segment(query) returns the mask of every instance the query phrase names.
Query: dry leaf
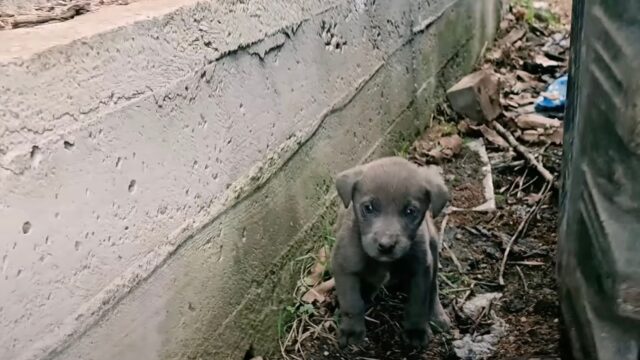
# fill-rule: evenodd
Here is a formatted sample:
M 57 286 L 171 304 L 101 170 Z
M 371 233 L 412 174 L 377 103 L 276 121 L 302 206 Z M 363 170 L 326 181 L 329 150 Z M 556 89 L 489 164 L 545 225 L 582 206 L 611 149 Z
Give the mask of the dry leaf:
M 511 46 L 515 44 L 516 42 L 524 37 L 526 33 L 526 29 L 520 29 L 516 28 L 516 29 L 511 30 L 504 38 L 500 40 L 499 45 L 502 46 Z
M 544 68 L 554 67 L 558 67 L 562 65 L 559 62 L 548 59 L 546 56 L 539 54 L 535 56 L 534 61 L 537 65 L 541 66 Z
M 308 276 L 303 280 L 307 286 L 313 286 L 317 284 L 322 281 L 323 274 L 326 268 L 327 260 L 328 256 L 325 247 L 322 247 L 319 251 L 317 255 L 317 260 L 313 268 Z
M 526 204 L 532 205 L 538 203 L 538 202 L 542 197 L 542 195 L 534 193 L 533 193 L 524 197 L 524 200 L 528 203 Z
M 487 60 L 494 62 L 504 57 L 502 50 L 498 48 L 497 48 L 488 52 L 486 55 Z
M 438 141 L 441 146 L 446 149 L 448 149 L 452 151 L 454 155 L 460 152 L 463 144 L 462 138 L 456 134 L 449 136 L 443 137 Z
M 472 128 L 472 127 L 467 119 L 460 121 L 457 126 L 459 133 L 464 134 L 468 134 Z
M 322 283 L 307 291 L 302 297 L 302 301 L 308 303 L 312 303 L 317 302 L 315 303 L 321 304 L 325 302 L 330 291 L 335 288 L 335 282 L 334 277 Z
M 528 82 L 530 82 L 535 81 L 533 76 L 530 74 L 524 71 L 520 70 L 516 70 L 515 73 L 517 77 L 518 78 L 523 81 Z
M 511 95 L 508 99 L 514 102 L 519 106 L 523 106 L 528 105 L 535 103 L 536 99 L 529 94 L 521 94 L 517 95 Z
M 558 145 L 562 145 L 563 143 L 563 128 L 561 127 L 556 129 L 555 129 L 551 135 L 547 136 L 547 137 L 551 143 Z

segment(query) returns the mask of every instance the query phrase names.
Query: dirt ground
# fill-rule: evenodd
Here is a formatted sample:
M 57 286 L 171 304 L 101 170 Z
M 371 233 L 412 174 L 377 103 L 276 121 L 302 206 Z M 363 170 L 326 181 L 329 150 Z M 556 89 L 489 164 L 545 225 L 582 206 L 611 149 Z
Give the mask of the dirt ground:
M 566 73 L 568 63 L 570 2 L 565 0 L 550 0 L 548 9 L 539 2 L 515 1 L 502 23 L 496 45 L 487 51 L 479 68 L 489 71 L 499 78 L 501 86 L 500 99 L 503 111 L 497 121 L 535 160 L 555 177 L 553 182 L 547 181 L 539 170 L 495 132 L 471 124 L 452 110 L 446 102 L 438 107 L 434 119 L 437 126 L 429 128 L 410 148 L 407 157 L 418 164 L 439 163 L 452 194 L 451 205 L 462 210 L 452 211 L 436 220 L 443 235 L 439 282 L 441 300 L 453 323 L 453 328 L 447 332 L 435 331 L 428 349 L 419 351 L 408 348 L 402 338 L 403 294 L 382 292 L 367 313 L 367 338 L 362 346 L 338 349 L 336 339 L 339 308 L 331 288 L 315 301 L 304 300 L 290 309 L 297 317 L 283 327 L 282 359 L 355 359 L 368 360 L 457 359 L 568 358 L 560 343 L 561 325 L 554 273 L 558 218 L 556 185 L 561 163 L 562 143 L 561 113 L 544 115 L 557 124 L 531 130 L 518 121 L 522 116 L 533 113 L 535 100 L 553 80 Z M 491 165 L 496 205 L 495 211 L 483 212 L 467 210 L 484 203 L 482 161 L 477 154 L 459 145 L 475 138 L 483 138 Z M 485 352 L 463 352 L 465 344 L 485 341 Z M 485 296 L 489 297 L 474 314 L 467 308 Z M 504 271 L 501 283 L 501 269 L 504 261 Z M 331 276 L 325 272 L 324 281 Z

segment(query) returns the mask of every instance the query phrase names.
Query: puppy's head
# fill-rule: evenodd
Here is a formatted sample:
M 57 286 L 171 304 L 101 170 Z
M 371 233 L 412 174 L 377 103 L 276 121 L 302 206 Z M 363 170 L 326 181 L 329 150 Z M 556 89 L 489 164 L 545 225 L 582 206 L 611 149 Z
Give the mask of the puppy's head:
M 363 248 L 370 257 L 382 262 L 394 261 L 406 254 L 414 240 L 428 210 L 436 217 L 442 211 L 449 199 L 449 194 L 442 178 L 433 168 L 420 167 L 400 157 L 386 157 L 345 171 L 337 175 L 336 184 L 338 193 L 346 208 L 352 204 L 360 234 Z

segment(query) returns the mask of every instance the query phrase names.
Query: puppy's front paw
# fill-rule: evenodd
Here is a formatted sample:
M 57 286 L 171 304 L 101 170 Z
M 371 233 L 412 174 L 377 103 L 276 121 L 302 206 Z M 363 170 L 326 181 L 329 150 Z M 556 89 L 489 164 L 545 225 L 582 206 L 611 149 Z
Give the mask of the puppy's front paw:
M 364 316 L 345 316 L 341 321 L 339 337 L 339 344 L 342 349 L 348 345 L 355 345 L 360 343 L 364 340 L 365 334 L 365 329 Z
M 427 327 L 417 327 L 413 328 L 405 328 L 405 338 L 408 344 L 412 347 L 420 349 L 426 347 L 430 339 L 430 334 Z
M 449 317 L 438 300 L 436 307 L 434 315 L 432 321 L 436 328 L 435 330 L 442 332 L 448 332 L 451 328 L 451 321 Z

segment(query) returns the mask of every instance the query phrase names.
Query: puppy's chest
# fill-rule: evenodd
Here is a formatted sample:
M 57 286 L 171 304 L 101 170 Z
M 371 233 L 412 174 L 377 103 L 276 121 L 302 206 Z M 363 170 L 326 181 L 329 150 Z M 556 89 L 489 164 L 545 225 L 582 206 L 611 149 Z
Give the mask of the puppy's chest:
M 360 274 L 361 279 L 373 285 L 381 285 L 388 280 L 390 270 L 388 266 L 377 263 L 367 262 L 364 268 Z

